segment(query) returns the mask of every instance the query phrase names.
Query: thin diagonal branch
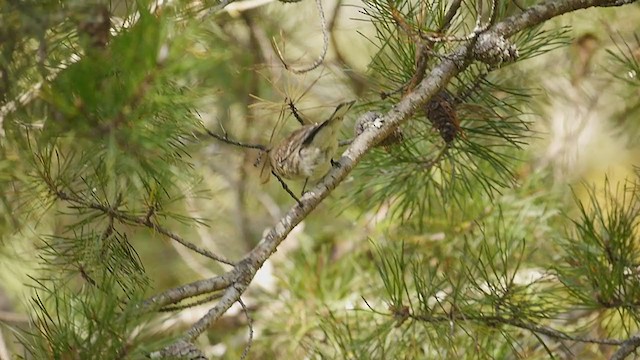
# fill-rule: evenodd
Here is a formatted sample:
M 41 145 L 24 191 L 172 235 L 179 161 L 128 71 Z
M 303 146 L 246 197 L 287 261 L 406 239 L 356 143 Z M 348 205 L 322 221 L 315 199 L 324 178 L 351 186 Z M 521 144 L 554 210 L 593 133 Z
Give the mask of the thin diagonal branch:
M 635 352 L 638 347 L 640 347 L 640 334 L 636 334 L 623 342 L 618 350 L 611 356 L 610 360 L 623 360 L 632 353 Z
M 321 29 L 323 37 L 323 45 L 322 50 L 320 55 L 313 63 L 306 67 L 300 69 L 294 68 L 286 63 L 282 54 L 280 50 L 274 42 L 277 54 L 281 61 L 284 67 L 288 70 L 296 74 L 303 74 L 313 70 L 319 67 L 323 63 L 327 53 L 329 44 L 329 37 L 327 24 L 322 4 L 322 0 L 316 0 L 316 4 L 321 24 Z
M 127 220 L 148 227 L 161 234 L 202 255 L 222 263 L 233 266 L 234 262 L 222 256 L 200 247 L 184 239 L 178 235 L 161 226 L 160 225 L 145 218 L 135 217 L 123 213 L 119 213 L 116 217 L 120 220 Z
M 454 0 L 451 4 L 448 10 L 443 19 L 442 23 L 440 27 L 439 32 L 445 32 L 448 30 L 452 23 L 452 21 L 461 6 L 462 0 Z
M 266 151 L 267 148 L 265 146 L 258 144 L 248 144 L 229 139 L 226 132 L 224 136 L 214 133 L 211 131 L 207 129 L 206 132 L 211 136 L 219 140 L 228 144 L 240 147 L 247 148 L 256 149 L 264 151 Z
M 80 205 L 84 207 L 100 211 L 122 222 L 134 223 L 145 226 L 154 230 L 159 233 L 176 241 L 182 245 L 204 256 L 225 264 L 233 266 L 235 263 L 220 255 L 218 255 L 208 250 L 201 248 L 194 244 L 184 239 L 178 235 L 159 225 L 146 216 L 138 217 L 119 211 L 111 207 L 97 203 L 87 201 L 78 197 L 72 196 L 63 191 L 57 190 L 54 192 L 59 199 Z
M 240 298 L 238 302 L 241 306 L 244 312 L 247 319 L 247 322 L 249 330 L 249 337 L 246 345 L 240 358 L 242 360 L 246 359 L 252 346 L 254 333 L 253 325 L 253 321 L 249 313 L 249 309 L 248 308 Z

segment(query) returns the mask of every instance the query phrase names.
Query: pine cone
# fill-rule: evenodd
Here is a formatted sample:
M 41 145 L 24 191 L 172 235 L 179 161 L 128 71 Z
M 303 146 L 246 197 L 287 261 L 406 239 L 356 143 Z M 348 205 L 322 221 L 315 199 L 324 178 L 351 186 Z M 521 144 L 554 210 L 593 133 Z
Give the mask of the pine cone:
M 456 101 L 453 95 L 445 89 L 434 96 L 424 107 L 425 114 L 439 133 L 443 140 L 448 144 L 452 142 L 460 131 L 459 123 L 459 119 L 456 112 Z

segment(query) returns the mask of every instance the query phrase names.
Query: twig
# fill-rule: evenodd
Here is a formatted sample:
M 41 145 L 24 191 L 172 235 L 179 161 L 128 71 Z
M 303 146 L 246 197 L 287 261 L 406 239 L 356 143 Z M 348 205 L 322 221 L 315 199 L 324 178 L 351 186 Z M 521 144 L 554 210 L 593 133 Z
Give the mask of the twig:
M 502 323 L 508 325 L 531 331 L 540 334 L 562 340 L 567 340 L 576 342 L 591 343 L 603 345 L 614 346 L 621 345 L 624 341 L 617 339 L 600 339 L 578 336 L 573 336 L 558 330 L 545 326 L 533 324 L 529 324 L 516 319 L 502 319 Z
M 477 1 L 477 13 L 476 24 L 473 31 L 464 36 L 433 36 L 424 34 L 420 34 L 421 38 L 426 39 L 434 43 L 449 42 L 462 42 L 476 39 L 480 35 L 488 30 L 493 24 L 497 15 L 496 7 L 497 9 L 497 0 L 491 0 L 491 5 L 488 22 L 482 24 L 482 1 Z M 451 16 L 453 17 L 456 12 L 452 12 Z M 454 8 L 452 7 L 450 11 Z
M 186 247 L 204 256 L 225 264 L 233 266 L 235 263 L 220 255 L 215 254 L 192 243 L 184 239 L 178 235 L 153 222 L 145 216 L 141 217 L 133 216 L 117 210 L 111 207 L 103 205 L 98 203 L 90 202 L 75 196 L 72 196 L 63 191 L 52 189 L 59 199 L 68 201 L 89 208 L 100 211 L 122 222 L 137 223 L 135 224 L 143 225 L 154 230 L 159 233 L 168 237 L 176 241 Z
M 496 20 L 497 16 L 497 0 L 492 0 L 491 3 L 492 4 L 491 7 L 489 18 L 487 25 L 489 26 L 494 24 Z
M 353 138 L 349 139 L 341 140 L 339 142 L 339 147 L 347 146 L 351 144 L 353 142 Z
M 240 147 L 247 148 L 256 149 L 266 151 L 267 149 L 264 145 L 256 144 L 247 144 L 236 141 L 229 139 L 226 133 L 226 131 L 224 136 L 219 135 L 207 129 L 206 130 L 207 134 L 219 140 L 228 144 Z
M 524 6 L 518 2 L 521 0 L 512 0 L 513 3 L 519 10 L 524 11 L 526 10 Z
M 206 227 L 202 226 L 197 226 L 196 230 L 199 236 L 201 245 L 215 253 L 223 253 L 221 247 L 224 246 L 223 242 L 216 238 L 212 233 L 208 231 Z M 187 207 L 190 215 L 194 218 L 204 218 L 197 210 L 195 210 L 196 206 L 194 203 L 194 199 L 192 195 L 185 193 L 185 199 L 187 203 Z M 206 275 L 200 277 L 207 278 L 213 276 L 212 269 L 207 268 L 203 273 L 202 269 L 197 270 L 201 275 L 204 274 Z M 226 182 L 228 179 L 223 176 Z
M 182 260 L 182 262 L 194 272 L 200 278 L 209 278 L 217 275 L 211 267 L 209 263 L 202 263 L 196 259 L 197 255 L 189 249 L 176 242 L 171 242 L 171 245 L 175 250 Z M 198 226 L 197 229 L 199 234 L 201 233 L 202 227 Z M 201 241 L 203 236 L 200 236 Z M 203 242 L 202 245 L 206 245 Z
M 420 29 L 416 33 L 412 28 L 402 17 L 399 11 L 389 2 L 389 6 L 391 10 L 391 15 L 396 23 L 416 45 L 415 64 L 416 69 L 411 79 L 410 79 L 398 89 L 392 92 L 380 94 L 383 99 L 398 92 L 404 91 L 405 93 L 411 91 L 423 80 L 428 64 L 428 55 L 432 53 L 438 55 L 431 51 L 436 41 L 429 37 L 423 35 Z M 461 5 L 462 0 L 455 0 L 450 6 L 441 23 L 437 31 L 439 33 L 443 33 L 447 31 L 451 25 L 454 18 Z
M 251 348 L 254 334 L 253 325 L 253 321 L 250 315 L 247 307 L 244 303 L 241 298 L 237 301 L 241 306 L 246 316 L 249 329 L 249 337 L 240 359 L 242 360 L 246 359 Z
M 385 99 L 387 98 L 403 91 L 408 87 L 409 83 L 410 82 L 407 82 L 405 83 L 396 89 L 384 92 L 384 91 L 380 93 L 380 98 L 384 100 Z
M 124 214 L 119 214 L 119 220 L 128 220 L 138 224 L 144 225 L 148 227 L 153 229 L 159 233 L 164 235 L 176 241 L 186 247 L 204 256 L 225 264 L 233 266 L 236 264 L 233 261 L 229 260 L 224 257 L 220 255 L 215 254 L 208 250 L 201 248 L 194 244 L 184 239 L 177 234 L 173 233 L 161 226 L 155 223 L 146 220 L 142 218 L 138 218 Z
M 299 69 L 294 68 L 287 64 L 280 50 L 275 42 L 274 43 L 275 48 L 279 58 L 286 69 L 296 74 L 303 74 L 313 70 L 319 67 L 323 63 L 326 56 L 328 50 L 329 40 L 328 30 L 326 21 L 322 5 L 322 0 L 316 0 L 316 4 L 319 14 L 321 25 L 322 32 L 323 36 L 323 47 L 320 56 L 309 66 L 305 68 Z
M 301 202 L 291 190 L 281 177 L 272 170 L 271 172 L 276 178 L 279 182 L 285 191 L 297 202 L 299 206 L 303 206 L 303 204 Z
M 291 112 L 296 119 L 300 124 L 300 125 L 304 125 L 308 124 L 303 118 L 302 116 L 293 102 L 293 100 L 287 97 L 286 99 L 285 97 L 285 101 Z

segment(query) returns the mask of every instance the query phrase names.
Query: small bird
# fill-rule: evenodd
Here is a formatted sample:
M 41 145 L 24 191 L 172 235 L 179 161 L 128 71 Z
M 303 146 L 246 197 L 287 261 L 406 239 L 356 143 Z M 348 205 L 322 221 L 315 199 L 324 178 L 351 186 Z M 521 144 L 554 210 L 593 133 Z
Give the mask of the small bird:
M 270 171 L 282 178 L 296 180 L 314 181 L 321 179 L 331 169 L 332 158 L 338 147 L 338 135 L 344 116 L 356 101 L 351 101 L 339 104 L 330 118 L 318 124 L 305 125 L 293 132 L 276 146 L 268 151 L 268 160 L 262 170 L 261 177 L 263 183 L 269 181 Z

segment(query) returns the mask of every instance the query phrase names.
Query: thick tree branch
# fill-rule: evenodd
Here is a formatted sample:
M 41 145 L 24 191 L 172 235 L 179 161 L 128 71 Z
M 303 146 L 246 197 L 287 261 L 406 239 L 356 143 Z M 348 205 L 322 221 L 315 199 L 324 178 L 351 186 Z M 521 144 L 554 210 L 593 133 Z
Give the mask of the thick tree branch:
M 610 360 L 622 360 L 626 358 L 632 353 L 640 346 L 640 334 L 637 334 L 624 341 L 618 350 L 611 356 Z
M 475 42 L 472 41 L 461 46 L 448 56 L 425 77 L 412 92 L 403 97 L 382 119 L 383 124 L 380 128 L 370 127 L 354 140 L 339 160 L 339 166 L 333 168 L 329 174 L 314 188 L 301 197 L 299 205 L 294 205 L 262 239 L 259 243 L 231 272 L 236 279 L 226 289 L 220 301 L 183 336 L 172 345 L 152 354 L 155 357 L 174 354 L 173 347 L 181 343 L 190 342 L 204 331 L 233 305 L 245 291 L 258 270 L 293 229 L 315 209 L 347 176 L 367 152 L 379 142 L 388 136 L 399 126 L 410 118 L 412 114 L 427 102 L 455 76 L 468 66 L 468 60 Z M 519 14 L 514 15 L 492 26 L 479 36 L 510 36 L 526 28 L 534 26 L 554 17 L 576 10 L 597 6 L 618 6 L 634 2 L 635 0 L 618 1 L 614 0 L 548 0 L 534 6 Z
M 148 299 L 141 305 L 141 310 L 146 311 L 152 311 L 168 305 L 177 303 L 185 299 L 203 294 L 209 293 L 226 289 L 234 283 L 237 277 L 235 270 L 222 275 L 207 279 L 199 280 L 191 283 L 167 290 Z
M 522 13 L 510 17 L 498 23 L 491 28 L 490 32 L 494 35 L 500 35 L 508 37 L 524 29 L 538 25 L 552 18 L 571 12 L 592 7 L 609 7 L 620 6 L 636 2 L 638 0 L 572 0 L 560 1 L 548 0 L 532 6 Z

